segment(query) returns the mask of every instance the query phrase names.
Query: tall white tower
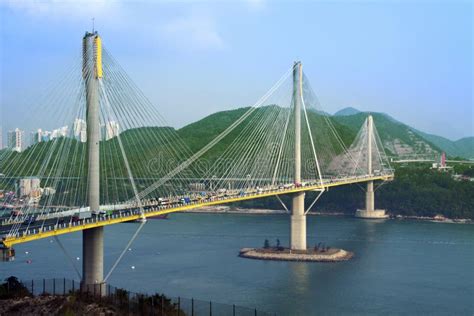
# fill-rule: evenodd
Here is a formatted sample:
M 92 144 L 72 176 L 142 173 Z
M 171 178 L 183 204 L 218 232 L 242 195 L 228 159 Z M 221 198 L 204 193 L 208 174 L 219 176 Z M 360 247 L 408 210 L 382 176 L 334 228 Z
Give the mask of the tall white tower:
M 293 72 L 293 97 L 294 109 L 295 131 L 295 148 L 294 157 L 295 161 L 294 180 L 295 185 L 301 184 L 301 113 L 302 91 L 302 66 L 301 62 L 295 62 Z M 306 218 L 304 206 L 305 192 L 297 192 L 299 193 L 294 193 L 292 201 L 292 208 L 290 232 L 290 248 L 293 250 L 306 250 Z
M 374 188 L 374 181 L 367 181 L 366 198 L 366 208 L 362 210 L 360 209 L 357 210 L 355 216 L 359 218 L 374 219 L 378 219 L 389 218 L 385 211 L 380 209 L 378 210 L 375 209 Z M 371 176 L 373 175 L 373 165 L 372 160 L 374 140 L 375 140 L 373 130 L 374 128 L 373 123 L 373 119 L 372 115 L 369 115 L 366 121 L 367 135 L 367 165 L 368 175 Z
M 85 81 L 87 109 L 86 112 L 87 136 L 88 174 L 88 190 L 87 195 L 88 203 L 92 212 L 98 212 L 100 204 L 100 171 L 99 152 L 100 132 L 99 109 L 99 81 L 102 77 L 102 54 L 101 39 L 97 32 L 91 33 L 87 32 L 83 39 L 83 77 Z M 83 231 L 83 263 L 82 288 L 87 291 L 105 295 L 105 285 L 103 281 L 103 238 L 104 232 L 103 227 L 88 229 Z

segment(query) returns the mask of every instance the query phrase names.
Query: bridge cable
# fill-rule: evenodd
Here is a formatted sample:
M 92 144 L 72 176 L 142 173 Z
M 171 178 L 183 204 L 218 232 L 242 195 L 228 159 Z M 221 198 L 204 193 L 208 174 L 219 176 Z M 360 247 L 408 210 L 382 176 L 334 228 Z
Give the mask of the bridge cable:
M 307 114 L 306 107 L 304 99 L 303 93 L 301 90 L 301 101 L 302 101 L 305 118 L 308 130 L 312 149 L 316 165 L 319 178 L 321 186 L 323 185 L 323 182 L 321 172 L 317 155 L 315 148 L 311 130 Z
M 307 209 L 304 214 L 306 215 L 311 209 L 314 205 L 319 199 L 325 191 L 324 187 L 322 190 L 318 190 L 320 191 L 319 193 L 314 200 Z
M 128 159 L 126 154 L 121 140 L 120 133 L 117 136 L 118 143 L 121 151 L 122 157 L 123 157 L 126 168 L 128 174 L 129 180 L 132 186 L 138 206 L 140 210 L 142 218 L 145 218 L 144 210 L 140 199 L 138 193 L 136 185 L 131 171 Z M 101 79 L 99 79 L 99 83 L 101 88 L 103 92 L 107 107 L 107 108 L 110 112 L 111 109 L 110 104 Z
M 109 271 L 105 277 L 103 282 L 106 282 L 117 266 L 127 251 L 136 238 L 143 227 L 145 225 L 146 221 L 142 221 L 132 237 L 131 238 L 124 249 L 123 250 L 120 255 L 116 260 Z
M 82 278 L 81 274 L 78 269 L 73 259 L 69 254 L 64 246 L 57 236 L 58 235 L 55 235 L 53 236 L 59 246 L 62 250 L 65 255 L 70 262 L 72 266 L 76 272 L 80 280 L 82 280 Z
M 279 196 L 280 195 L 275 195 L 275 196 L 280 203 L 283 207 L 288 213 L 291 213 L 285 204 L 281 199 Z
M 236 121 L 234 122 L 220 134 L 205 146 L 202 148 L 187 160 L 174 169 L 161 179 L 152 184 L 151 186 L 141 192 L 140 193 L 140 199 L 148 195 L 154 190 L 166 182 L 171 178 L 183 170 L 200 157 L 232 131 L 239 125 L 255 111 L 256 107 L 252 107 Z M 289 76 L 291 68 L 287 72 L 256 104 L 257 107 L 263 103 L 267 96 L 277 89 L 284 79 Z

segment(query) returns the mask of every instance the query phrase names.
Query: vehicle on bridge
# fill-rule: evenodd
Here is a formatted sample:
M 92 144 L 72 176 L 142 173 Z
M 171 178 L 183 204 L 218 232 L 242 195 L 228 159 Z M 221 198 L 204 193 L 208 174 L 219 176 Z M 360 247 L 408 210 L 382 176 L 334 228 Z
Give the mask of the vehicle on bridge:
M 88 210 L 86 211 L 80 211 L 75 213 L 72 217 L 72 222 L 77 222 L 81 220 L 91 218 L 92 216 L 92 212 Z

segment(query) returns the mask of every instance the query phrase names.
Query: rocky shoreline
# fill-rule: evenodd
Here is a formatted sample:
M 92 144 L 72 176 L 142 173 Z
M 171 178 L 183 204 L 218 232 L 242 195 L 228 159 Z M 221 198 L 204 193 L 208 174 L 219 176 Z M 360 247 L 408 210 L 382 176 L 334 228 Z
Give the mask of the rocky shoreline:
M 446 223 L 467 224 L 474 224 L 474 221 L 470 219 L 453 219 L 447 218 L 441 215 L 437 215 L 433 217 L 417 216 L 409 216 L 397 215 L 393 215 L 389 218 L 391 219 L 406 220 L 412 220 L 427 221 L 441 223 Z
M 236 214 L 261 215 L 266 215 L 270 214 L 277 215 L 282 215 L 289 214 L 284 210 L 260 209 L 231 207 L 229 206 L 210 206 L 197 209 L 189 210 L 185 211 L 185 213 L 191 213 Z M 389 219 L 404 220 L 409 220 L 428 221 L 442 223 L 470 224 L 474 224 L 474 221 L 470 219 L 453 219 L 447 218 L 441 215 L 437 215 L 433 217 L 421 216 L 413 216 L 395 215 L 391 214 Z M 332 216 L 336 216 L 353 217 L 353 215 L 348 214 L 340 212 L 318 212 L 310 211 L 307 215 Z

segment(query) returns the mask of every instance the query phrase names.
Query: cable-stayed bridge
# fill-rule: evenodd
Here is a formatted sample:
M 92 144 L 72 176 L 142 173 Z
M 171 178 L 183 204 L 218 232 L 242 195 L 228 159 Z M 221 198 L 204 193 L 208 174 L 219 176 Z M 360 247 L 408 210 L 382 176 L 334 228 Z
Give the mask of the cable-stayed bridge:
M 366 121 L 355 138 L 341 133 L 330 117 L 323 112 L 300 62 L 296 62 L 255 105 L 234 111 L 202 126 L 192 124 L 184 131 L 171 128 L 103 45 L 97 32 L 84 35 L 81 59 L 38 104 L 39 111 L 30 113 L 34 122 L 42 127 L 41 113 L 49 113 L 44 124 L 59 124 L 61 135 L 40 141 L 23 152 L 1 151 L 1 188 L 7 192 L 0 227 L 4 257 L 11 253 L 12 245 L 83 230 L 83 285 L 104 284 L 149 217 L 197 208 L 260 198 L 275 197 L 291 215 L 290 246 L 291 250 L 306 250 L 306 215 L 327 188 L 358 183 L 367 183 L 366 209 L 356 211 L 359 217 L 384 218 L 385 212 L 374 207 L 374 182 L 392 180 L 393 173 L 371 116 Z M 105 278 L 103 272 L 103 226 L 134 220 L 142 222 Z M 305 194 L 308 190 L 318 192 L 309 205 L 305 205 Z M 292 195 L 292 205 L 288 206 L 280 199 L 280 195 Z

